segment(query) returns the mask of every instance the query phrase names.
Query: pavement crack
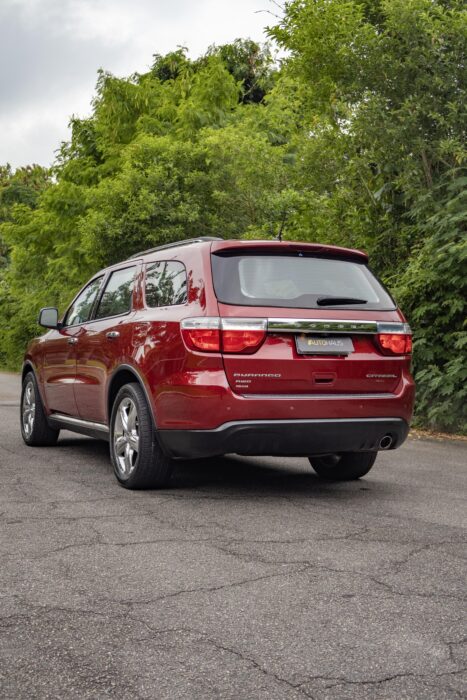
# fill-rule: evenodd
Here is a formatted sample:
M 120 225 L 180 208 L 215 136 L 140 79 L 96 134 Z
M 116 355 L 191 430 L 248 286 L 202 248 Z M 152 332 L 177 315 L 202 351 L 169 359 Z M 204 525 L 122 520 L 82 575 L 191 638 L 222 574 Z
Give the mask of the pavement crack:
M 194 593 L 210 593 L 263 581 L 275 578 L 298 574 L 308 570 L 308 565 L 292 571 L 288 570 L 283 572 L 277 572 L 256 577 L 244 579 L 237 581 L 215 586 L 190 588 L 177 591 L 150 599 L 143 601 L 121 601 L 121 604 L 127 605 L 131 607 L 135 606 L 148 605 L 181 596 Z
M 273 679 L 277 683 L 286 685 L 290 689 L 304 696 L 313 700 L 313 696 L 304 689 L 299 687 L 302 684 L 295 684 L 283 677 L 267 669 L 255 660 L 253 657 L 238 649 L 219 642 L 202 631 L 191 628 L 182 627 L 166 628 L 154 628 L 139 618 L 131 617 L 131 619 L 142 623 L 151 630 L 151 635 L 134 641 L 148 641 L 156 636 L 160 636 L 166 634 L 179 634 L 192 635 L 201 641 L 215 648 L 216 650 L 228 653 L 250 664 L 256 669 L 269 678 Z
M 303 684 L 295 684 L 283 677 L 278 675 L 275 673 L 266 669 L 253 658 L 237 649 L 219 643 L 208 637 L 206 641 L 217 649 L 227 652 L 249 663 L 266 676 L 273 679 L 276 683 L 285 684 L 290 689 L 304 696 L 313 700 L 313 696 L 303 688 L 299 686 Z
M 452 641 L 444 641 L 443 643 L 447 646 L 449 655 L 448 657 L 451 662 L 458 665 L 459 661 L 456 659 L 454 651 L 455 647 L 463 645 L 467 643 L 467 637 L 458 640 Z
M 393 674 L 377 679 L 371 679 L 353 680 L 343 677 L 322 675 L 318 675 L 310 677 L 305 681 L 300 684 L 300 687 L 316 681 L 321 680 L 325 682 L 330 681 L 337 681 L 325 686 L 329 689 L 348 685 L 364 686 L 371 685 L 381 685 L 396 680 L 406 678 L 417 678 L 422 680 L 439 678 L 449 676 L 454 676 L 462 673 L 467 669 L 460 669 L 452 671 L 437 673 L 422 673 L 408 672 Z

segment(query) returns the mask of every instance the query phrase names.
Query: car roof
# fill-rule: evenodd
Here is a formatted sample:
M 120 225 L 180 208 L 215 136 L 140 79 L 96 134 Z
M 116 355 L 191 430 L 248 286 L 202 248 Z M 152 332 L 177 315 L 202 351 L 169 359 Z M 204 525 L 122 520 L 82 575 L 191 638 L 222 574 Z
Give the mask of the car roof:
M 190 246 L 209 247 L 212 253 L 231 252 L 246 250 L 252 252 L 256 251 L 264 253 L 270 251 L 276 254 L 280 251 L 287 253 L 298 252 L 302 251 L 311 254 L 336 257 L 365 263 L 369 260 L 367 253 L 360 250 L 318 243 L 295 241 L 226 239 L 212 237 L 200 237 L 170 243 L 141 251 L 118 263 L 111 265 L 100 271 L 100 273 L 119 267 L 127 263 L 133 263 L 138 260 L 153 259 L 158 252 L 171 250 L 175 255 L 178 248 L 184 248 Z

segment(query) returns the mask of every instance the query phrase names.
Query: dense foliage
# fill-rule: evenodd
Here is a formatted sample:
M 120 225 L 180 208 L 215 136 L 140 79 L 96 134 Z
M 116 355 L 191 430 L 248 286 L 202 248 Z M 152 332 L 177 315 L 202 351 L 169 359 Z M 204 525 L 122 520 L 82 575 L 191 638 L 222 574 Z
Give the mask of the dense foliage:
M 37 167 L 12 172 L 7 167 L 0 170 L 0 242 L 0 305 L 3 321 L 0 333 L 0 363 L 18 366 L 26 339 L 38 331 L 35 320 L 39 306 L 53 303 L 63 308 L 75 290 L 97 269 L 151 245 L 197 235 L 272 237 L 282 230 L 285 238 L 323 241 L 368 249 L 375 270 L 395 293 L 414 328 L 419 423 L 442 429 L 465 430 L 465 259 L 466 255 L 465 138 L 465 55 L 467 16 L 462 3 L 455 0 L 294 0 L 285 4 L 284 18 L 270 30 L 271 37 L 289 53 L 279 71 L 268 49 L 248 40 L 212 49 L 194 62 L 182 50 L 156 57 L 149 73 L 121 79 L 101 71 L 90 118 L 72 118 L 70 143 L 63 144 L 51 174 Z
M 306 116 L 316 117 L 322 130 L 326 124 L 330 151 L 323 151 L 312 130 L 307 147 L 320 150 L 332 179 L 326 190 L 332 212 L 337 210 L 344 225 L 340 239 L 367 247 L 373 264 L 396 295 L 415 330 L 414 364 L 418 388 L 417 412 L 420 422 L 439 428 L 465 430 L 467 405 L 465 348 L 467 344 L 465 327 L 467 254 L 466 224 L 467 208 L 465 160 L 466 154 L 466 83 L 467 9 L 462 0 L 293 0 L 287 3 L 284 20 L 271 31 L 278 41 L 292 52 L 287 71 L 299 78 L 306 90 Z M 320 184 L 313 182 L 314 190 L 320 191 Z

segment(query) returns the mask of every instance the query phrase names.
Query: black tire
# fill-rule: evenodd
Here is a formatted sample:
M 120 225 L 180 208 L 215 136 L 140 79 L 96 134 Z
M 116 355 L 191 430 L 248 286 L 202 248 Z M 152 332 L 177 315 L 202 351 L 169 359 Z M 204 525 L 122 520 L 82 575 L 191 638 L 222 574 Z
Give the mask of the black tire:
M 309 460 L 312 467 L 320 478 L 333 481 L 340 481 L 355 480 L 367 474 L 373 466 L 377 456 L 377 452 L 356 452 L 352 453 L 345 453 L 338 455 L 327 455 L 320 457 L 310 457 Z
M 34 373 L 31 371 L 26 374 L 23 381 L 21 394 L 20 413 L 20 422 L 22 438 L 28 446 L 54 446 L 57 442 L 60 431 L 50 427 L 38 388 Z
M 138 489 L 161 488 L 169 483 L 173 468 L 173 461 L 163 453 L 157 440 L 153 420 L 143 391 L 139 383 L 128 383 L 120 389 L 115 399 L 112 409 L 110 425 L 110 455 L 116 478 L 123 487 L 130 489 Z M 121 415 L 126 415 L 126 428 Z

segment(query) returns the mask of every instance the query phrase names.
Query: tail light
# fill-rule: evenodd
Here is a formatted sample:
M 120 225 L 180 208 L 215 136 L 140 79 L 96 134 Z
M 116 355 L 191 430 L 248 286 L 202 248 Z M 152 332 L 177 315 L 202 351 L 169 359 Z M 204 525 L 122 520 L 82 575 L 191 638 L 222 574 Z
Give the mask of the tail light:
M 220 352 L 220 319 L 217 317 L 206 317 L 204 318 L 194 318 L 186 319 L 181 322 L 182 337 L 183 337 L 187 346 L 192 349 L 204 352 Z
M 408 333 L 380 333 L 377 335 L 378 343 L 384 355 L 407 355 L 412 353 L 412 336 Z
M 226 318 L 221 320 L 222 335 L 222 351 L 226 353 L 239 353 L 250 354 L 255 352 L 260 346 L 265 338 L 267 330 L 267 319 L 234 319 Z
M 217 317 L 188 318 L 181 322 L 182 335 L 187 346 L 192 349 L 203 352 L 217 352 L 251 354 L 255 352 L 263 342 L 267 331 L 267 319 L 235 318 L 222 319 Z

